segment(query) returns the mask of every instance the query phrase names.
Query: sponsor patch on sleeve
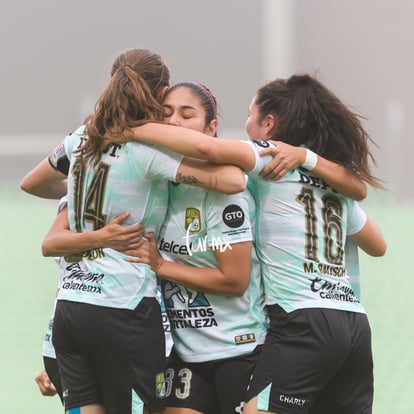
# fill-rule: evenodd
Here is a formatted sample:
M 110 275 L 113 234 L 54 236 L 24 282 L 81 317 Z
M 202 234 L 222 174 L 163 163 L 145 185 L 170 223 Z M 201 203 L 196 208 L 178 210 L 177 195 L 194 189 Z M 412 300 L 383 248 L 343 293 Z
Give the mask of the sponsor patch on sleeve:
M 261 147 L 266 148 L 270 147 L 270 145 L 267 141 L 261 140 L 253 140 L 253 142 L 257 145 Z
M 233 228 L 237 228 L 243 225 L 245 218 L 244 212 L 240 206 L 233 204 L 231 204 L 224 209 L 222 214 L 222 218 L 225 224 L 230 227 Z
M 57 146 L 49 156 L 49 162 L 52 167 L 53 168 L 61 172 L 66 175 L 68 175 L 69 169 L 69 161 L 65 151 L 65 147 L 64 147 L 63 143 L 62 143 Z

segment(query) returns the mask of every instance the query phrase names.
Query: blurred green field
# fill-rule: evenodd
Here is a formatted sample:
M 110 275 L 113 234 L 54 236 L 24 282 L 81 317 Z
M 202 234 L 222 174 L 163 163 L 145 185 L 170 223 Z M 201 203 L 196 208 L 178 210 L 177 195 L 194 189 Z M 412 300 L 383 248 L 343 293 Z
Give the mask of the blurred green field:
M 41 397 L 33 378 L 42 369 L 41 348 L 43 337 L 50 317 L 57 280 L 57 267 L 52 258 L 41 257 L 40 244 L 54 217 L 56 210 L 56 202 L 32 197 L 20 191 L 16 181 L 0 181 L 0 211 L 2 219 L 0 226 L 1 233 L 0 244 L 2 275 L 1 327 L 0 348 L 2 355 L 0 363 L 0 413 L 21 414 L 61 413 L 63 410 L 57 397 Z M 410 257 L 414 252 L 414 204 L 397 203 L 390 195 L 371 194 L 368 200 L 362 203 L 363 208 L 380 224 L 388 243 L 388 253 L 382 258 L 373 258 L 361 253 L 362 289 L 362 300 L 368 312 L 372 327 L 375 370 L 375 391 L 374 414 L 405 414 L 414 412 L 414 353 L 411 347 L 414 346 L 414 311 L 410 299 L 414 290 L 414 272 Z

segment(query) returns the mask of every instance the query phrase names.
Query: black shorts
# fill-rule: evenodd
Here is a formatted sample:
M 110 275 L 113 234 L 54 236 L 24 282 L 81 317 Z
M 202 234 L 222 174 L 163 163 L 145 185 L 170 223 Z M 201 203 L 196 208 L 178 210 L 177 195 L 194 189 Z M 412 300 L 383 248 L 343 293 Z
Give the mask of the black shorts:
M 233 413 L 241 413 L 250 377 L 260 352 L 260 345 L 251 353 L 246 355 L 212 361 L 196 363 L 188 363 L 181 360 L 174 351 L 168 360 L 166 374 L 166 407 L 172 407 L 189 408 L 206 414 Z
M 44 368 L 49 377 L 49 378 L 55 387 L 58 394 L 62 402 L 63 402 L 62 388 L 59 371 L 56 359 L 54 358 L 43 356 Z
M 52 336 L 61 376 L 65 408 L 70 409 L 92 404 L 103 405 L 107 414 L 128 414 L 141 412 L 143 405 L 151 412 L 160 411 L 164 406 L 165 342 L 159 303 L 155 298 L 144 298 L 135 310 L 119 309 L 68 301 L 58 301 L 56 309 Z
M 246 402 L 258 395 L 258 409 L 280 413 L 347 414 L 352 413 L 367 414 L 372 412 L 373 392 L 373 367 L 371 345 L 371 332 L 366 314 L 320 308 L 299 310 L 287 313 L 277 305 L 269 306 L 270 328 L 258 362 L 254 371 L 247 395 Z

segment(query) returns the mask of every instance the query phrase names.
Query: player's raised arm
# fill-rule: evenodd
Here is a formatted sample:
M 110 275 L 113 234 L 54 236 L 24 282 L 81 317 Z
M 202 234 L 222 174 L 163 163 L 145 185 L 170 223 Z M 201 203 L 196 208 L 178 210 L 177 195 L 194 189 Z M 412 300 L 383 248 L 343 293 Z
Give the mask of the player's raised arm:
M 241 168 L 245 171 L 249 171 L 254 167 L 255 159 L 254 153 L 243 141 L 231 139 L 218 139 L 200 132 L 181 127 L 162 124 L 148 123 L 147 124 L 133 128 L 135 139 L 144 142 L 159 145 L 189 157 L 197 158 L 220 164 L 232 164 Z

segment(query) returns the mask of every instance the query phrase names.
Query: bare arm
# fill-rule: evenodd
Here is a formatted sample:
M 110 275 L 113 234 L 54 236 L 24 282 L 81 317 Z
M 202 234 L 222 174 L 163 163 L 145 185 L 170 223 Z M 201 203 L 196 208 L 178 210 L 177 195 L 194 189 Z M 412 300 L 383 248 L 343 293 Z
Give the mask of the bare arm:
M 318 155 L 317 158 L 317 163 L 312 173 L 320 177 L 333 188 L 346 196 L 359 201 L 363 199 L 367 196 L 367 188 L 365 183 L 355 175 L 350 172 L 343 166 L 328 160 Z M 306 148 L 293 146 L 280 141 L 271 141 L 277 148 L 269 148 L 261 151 L 261 155 L 271 154 L 274 158 L 261 172 L 261 176 L 267 180 L 276 180 L 281 178 L 290 170 L 301 166 L 305 160 Z
M 246 171 L 251 170 L 255 164 L 255 160 L 253 152 L 245 143 L 235 140 L 213 138 L 202 133 L 184 128 L 168 125 L 149 123 L 133 129 L 138 140 L 163 146 L 187 156 L 207 160 L 219 164 L 226 163 L 236 165 Z M 366 197 L 367 191 L 365 183 L 342 166 L 318 156 L 317 164 L 313 171 L 317 175 L 338 191 L 353 199 L 360 200 Z M 305 149 L 276 141 L 276 149 L 267 149 L 262 151 L 262 155 L 269 153 L 276 157 L 262 173 L 263 178 L 268 177 L 272 169 L 277 168 L 271 179 L 281 178 L 288 171 L 301 165 L 305 159 Z
M 122 222 L 129 216 L 128 212 L 124 213 L 110 221 L 107 225 L 100 229 L 95 231 L 78 233 L 69 230 L 67 207 L 60 211 L 44 239 L 42 243 L 42 254 L 45 256 L 67 256 L 92 249 L 108 247 L 122 252 L 128 249 L 137 248 L 141 242 L 142 237 L 144 233 L 144 227 L 140 224 L 136 224 L 128 226 L 122 226 Z
M 178 170 L 176 178 L 176 182 L 183 183 L 229 194 L 234 194 L 245 190 L 246 186 L 245 174 L 240 168 L 232 165 L 222 165 L 214 164 L 201 160 L 189 158 L 184 158 Z
M 333 188 L 348 197 L 358 201 L 363 200 L 367 195 L 367 188 L 365 183 L 357 176 L 349 171 L 343 166 L 328 160 L 318 155 L 316 167 L 311 171 L 320 177 L 325 181 Z
M 181 127 L 164 124 L 146 123 L 148 124 L 133 128 L 136 140 L 143 142 L 155 144 L 165 147 L 171 150 L 182 154 L 188 157 L 197 158 L 220 164 L 230 164 L 235 165 L 246 171 L 251 170 L 255 164 L 255 156 L 253 150 L 247 145 L 239 140 L 221 139 L 215 138 L 194 130 Z
M 359 246 L 363 250 L 368 254 L 372 256 L 382 256 L 385 254 L 387 246 L 386 247 L 386 242 L 379 227 L 373 220 L 368 217 L 367 216 L 367 220 L 363 228 L 357 233 L 348 237 Z
M 67 187 L 66 176 L 60 172 L 53 169 L 48 160 L 47 156 L 23 178 L 20 184 L 20 188 L 27 193 L 40 197 L 50 199 L 58 199 L 64 196 L 67 192 Z
M 153 233 L 149 233 L 145 236 L 149 240 L 142 243 L 140 247 L 133 251 L 127 252 L 135 257 L 126 258 L 131 262 L 149 264 L 159 277 L 195 290 L 218 294 L 224 294 L 238 296 L 242 296 L 248 286 L 250 275 L 251 251 L 252 246 L 251 242 L 236 243 L 231 245 L 231 250 L 227 248 L 224 252 L 216 251 L 215 254 L 218 264 L 218 268 L 200 268 L 182 264 L 163 259 L 159 254 L 156 245 Z
M 222 192 L 232 194 L 244 191 L 246 187 L 246 183 L 243 171 L 236 166 L 212 164 L 198 159 L 184 158 L 178 170 L 176 180 L 178 182 Z M 50 164 L 48 158 L 45 158 L 23 178 L 20 184 L 21 189 L 29 193 L 43 198 L 58 199 L 67 194 L 67 183 L 66 176 L 60 172 L 55 170 Z

